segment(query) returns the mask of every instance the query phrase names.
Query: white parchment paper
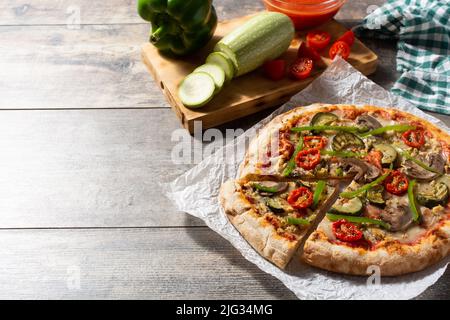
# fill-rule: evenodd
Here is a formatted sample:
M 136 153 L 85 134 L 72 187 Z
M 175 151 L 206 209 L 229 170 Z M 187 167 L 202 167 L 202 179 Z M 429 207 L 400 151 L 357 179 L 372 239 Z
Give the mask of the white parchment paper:
M 218 202 L 218 191 L 221 184 L 228 179 L 236 177 L 238 167 L 242 160 L 243 152 L 232 161 L 226 156 L 238 148 L 244 148 L 245 142 L 252 129 L 247 132 L 228 144 L 169 184 L 165 185 L 166 195 L 175 203 L 179 210 L 186 212 L 201 219 L 212 229 L 226 239 L 241 252 L 243 256 L 264 271 L 279 279 L 301 299 L 409 299 L 418 295 L 439 279 L 445 271 L 450 259 L 443 261 L 436 265 L 421 272 L 399 277 L 382 277 L 379 285 L 374 284 L 365 277 L 346 276 L 321 270 L 302 263 L 295 257 L 284 271 L 271 264 L 259 255 L 241 236 L 228 220 Z M 419 116 L 450 132 L 448 128 L 440 120 L 428 115 L 411 105 L 407 101 L 393 95 L 368 79 L 345 61 L 338 58 L 323 74 L 302 91 L 268 117 L 253 127 L 253 129 L 259 128 L 279 114 L 299 105 L 308 105 L 313 103 L 350 104 L 360 105 L 367 104 L 397 108 Z

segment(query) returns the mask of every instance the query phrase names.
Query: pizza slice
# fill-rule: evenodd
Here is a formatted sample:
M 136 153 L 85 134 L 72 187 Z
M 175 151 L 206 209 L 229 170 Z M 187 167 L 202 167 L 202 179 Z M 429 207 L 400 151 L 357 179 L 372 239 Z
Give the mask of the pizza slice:
M 267 259 L 279 267 L 284 268 L 289 262 L 316 218 L 321 213 L 321 209 L 327 206 L 335 191 L 335 187 L 324 181 L 311 182 L 305 181 L 281 181 L 257 180 L 245 181 L 229 180 L 222 185 L 220 192 L 220 201 L 230 221 L 254 249 Z
M 446 174 L 431 182 L 425 181 L 408 180 L 400 171 L 392 170 L 381 176 L 386 177 L 382 183 L 361 185 L 354 181 L 340 195 L 318 227 L 308 238 L 303 249 L 303 260 L 310 264 L 327 270 L 354 275 L 365 275 L 369 273 L 368 267 L 375 266 L 380 268 L 381 275 L 390 276 L 405 274 L 421 270 L 448 255 L 450 248 L 450 209 L 449 192 L 450 180 Z

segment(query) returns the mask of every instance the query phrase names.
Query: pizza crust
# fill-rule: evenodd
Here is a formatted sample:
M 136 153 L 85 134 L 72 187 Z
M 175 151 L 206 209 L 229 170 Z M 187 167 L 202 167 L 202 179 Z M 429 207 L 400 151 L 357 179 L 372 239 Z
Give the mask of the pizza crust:
M 251 208 L 251 204 L 243 195 L 240 191 L 240 186 L 233 180 L 227 180 L 221 187 L 219 193 L 219 201 L 227 215 L 236 216 L 234 215 L 239 215 L 247 211 Z
M 298 240 L 290 241 L 278 235 L 274 227 L 268 223 L 261 217 L 256 214 L 252 209 L 240 215 L 231 217 L 230 221 L 253 248 L 265 258 L 281 268 L 285 268 L 295 253 L 300 243 Z
M 228 180 L 222 185 L 219 195 L 220 202 L 226 213 L 230 221 L 236 228 L 250 245 L 262 256 L 276 265 L 281 268 L 285 268 L 297 250 L 300 243 L 298 240 L 291 241 L 279 235 L 274 227 L 252 209 L 250 204 L 240 191 L 240 187 L 232 180 Z
M 356 275 L 367 275 L 369 266 L 378 266 L 382 276 L 396 276 L 419 271 L 434 264 L 449 254 L 450 250 L 450 221 L 446 221 L 442 226 L 428 236 L 424 238 L 418 243 L 414 245 L 403 244 L 397 243 L 369 251 L 359 248 L 353 248 L 345 245 L 341 245 L 330 242 L 319 230 L 314 232 L 308 239 L 305 244 L 303 251 L 302 259 L 307 263 L 320 268 L 335 272 Z

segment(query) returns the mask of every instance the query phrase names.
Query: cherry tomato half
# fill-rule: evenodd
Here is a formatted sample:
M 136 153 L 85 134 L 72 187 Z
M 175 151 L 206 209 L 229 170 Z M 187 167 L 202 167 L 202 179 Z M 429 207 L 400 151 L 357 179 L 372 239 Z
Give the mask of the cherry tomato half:
M 330 34 L 324 31 L 316 30 L 315 31 L 311 31 L 307 33 L 306 39 L 308 46 L 318 51 L 320 51 L 324 49 L 330 42 L 331 38 Z
M 305 43 L 307 42 L 301 42 L 298 50 L 297 55 L 300 58 L 307 58 L 311 59 L 315 62 L 321 61 L 322 59 L 319 53 L 314 49 L 310 47 Z
M 402 134 L 402 139 L 405 144 L 411 147 L 418 148 L 420 148 L 425 142 L 424 131 L 422 130 L 408 130 Z
M 307 136 L 303 138 L 303 142 L 305 147 L 310 149 L 312 148 L 321 149 L 326 145 L 327 141 L 328 140 L 324 137 L 320 136 Z
M 340 37 L 339 37 L 337 41 L 341 41 L 345 42 L 351 47 L 353 44 L 355 40 L 355 37 L 353 31 L 350 30 L 346 32 Z
M 354 224 L 345 220 L 346 219 L 342 219 L 337 221 L 332 224 L 332 228 L 333 232 L 338 239 L 342 241 L 351 242 L 357 241 L 361 239 L 363 235 L 362 231 Z
M 276 59 L 278 60 L 274 60 L 266 62 L 263 67 L 266 76 L 271 79 L 275 81 L 280 80 L 285 76 L 285 71 L 286 65 L 285 61 L 281 59 Z
M 313 68 L 313 63 L 312 59 L 308 58 L 298 58 L 292 65 L 290 69 L 290 72 L 293 77 L 299 80 L 305 79 L 305 78 L 309 77 Z
M 298 167 L 300 167 L 306 170 L 310 170 L 315 168 L 319 163 L 320 161 L 320 150 L 316 148 L 312 148 L 314 149 L 308 149 L 300 151 L 297 155 L 295 160 Z
M 391 173 L 386 179 L 384 183 L 385 185 L 386 190 L 392 194 L 397 195 L 402 195 L 407 192 L 408 186 L 408 180 L 404 174 L 397 170 L 392 172 Z
M 344 60 L 347 60 L 350 54 L 350 47 L 346 42 L 342 41 L 336 41 L 331 47 L 329 51 L 329 56 L 332 61 L 335 57 L 337 55 L 341 56 Z
M 288 202 L 293 208 L 298 209 L 304 209 L 310 207 L 313 202 L 313 193 L 307 188 L 302 186 L 302 187 L 296 189 L 292 191 L 289 195 L 287 199 Z

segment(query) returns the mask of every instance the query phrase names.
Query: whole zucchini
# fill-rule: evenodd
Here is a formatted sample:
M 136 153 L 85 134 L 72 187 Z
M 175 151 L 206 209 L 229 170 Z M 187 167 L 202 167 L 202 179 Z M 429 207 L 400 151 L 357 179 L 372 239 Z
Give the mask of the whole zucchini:
M 385 201 L 383 197 L 384 188 L 382 185 L 378 185 L 374 187 L 369 189 L 367 192 L 367 200 L 372 204 L 379 206 L 384 206 L 386 202 Z
M 252 18 L 248 21 L 234 30 L 217 43 L 214 50 L 225 54 L 233 63 L 237 72 L 235 76 L 239 76 L 254 70 L 262 65 L 266 61 L 275 59 L 288 49 L 295 33 L 293 24 L 289 17 L 281 13 L 273 12 L 264 12 Z

